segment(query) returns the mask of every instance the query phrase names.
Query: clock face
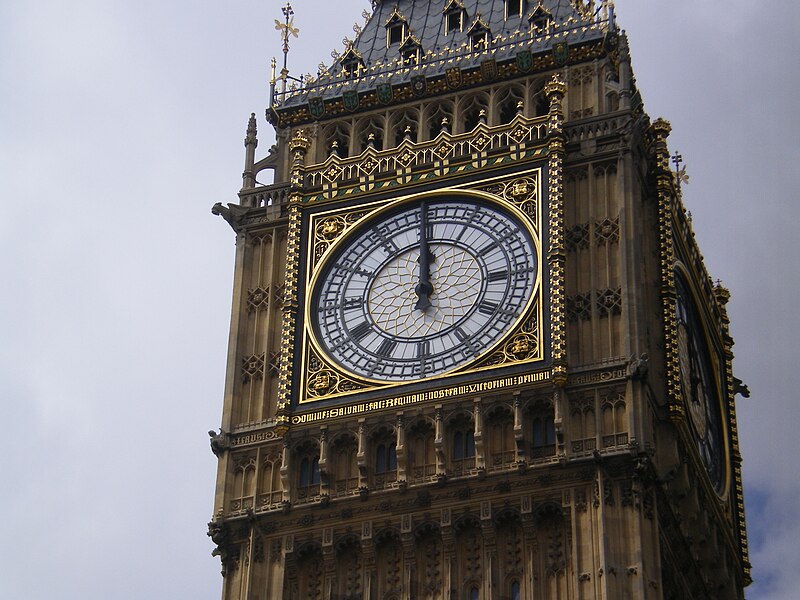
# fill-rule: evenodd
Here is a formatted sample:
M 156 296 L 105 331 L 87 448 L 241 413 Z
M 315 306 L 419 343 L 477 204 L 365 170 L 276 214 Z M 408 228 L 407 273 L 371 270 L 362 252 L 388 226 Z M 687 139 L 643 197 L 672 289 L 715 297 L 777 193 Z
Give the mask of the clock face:
M 725 484 L 724 439 L 721 412 L 721 390 L 718 372 L 712 361 L 702 323 L 686 282 L 681 276 L 677 275 L 678 296 L 677 301 L 678 333 L 678 346 L 680 373 L 690 428 L 695 438 L 700 456 L 717 493 L 723 493 Z
M 452 371 L 481 357 L 503 339 L 506 333 L 521 319 L 531 303 L 538 280 L 538 254 L 536 244 L 522 217 L 508 208 L 467 195 L 427 197 L 401 203 L 359 224 L 357 229 L 334 248 L 312 284 L 309 320 L 321 350 L 347 371 L 364 379 L 389 382 L 412 381 Z

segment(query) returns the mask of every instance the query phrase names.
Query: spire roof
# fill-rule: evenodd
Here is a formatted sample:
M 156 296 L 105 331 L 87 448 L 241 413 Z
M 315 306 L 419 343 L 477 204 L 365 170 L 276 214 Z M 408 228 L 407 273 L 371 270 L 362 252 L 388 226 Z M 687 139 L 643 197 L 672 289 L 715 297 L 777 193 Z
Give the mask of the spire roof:
M 383 84 L 397 85 L 410 82 L 412 78 L 422 76 L 428 79 L 444 76 L 445 72 L 456 67 L 465 70 L 480 68 L 481 62 L 491 58 L 498 63 L 515 58 L 520 51 L 529 51 L 534 55 L 550 52 L 556 44 L 565 42 L 572 46 L 599 40 L 613 27 L 610 4 L 603 0 L 522 0 L 521 11 L 506 18 L 506 3 L 512 0 L 373 0 L 374 11 L 353 43 L 353 48 L 363 62 L 364 68 L 355 78 L 342 64 L 342 55 L 332 65 L 322 70 L 317 78 L 277 102 L 276 109 L 306 103 L 311 98 L 329 99 L 341 96 L 348 91 L 364 92 Z M 411 67 L 402 59 L 401 46 L 411 35 L 423 50 L 419 62 Z M 473 47 L 470 37 L 471 27 L 479 18 L 490 34 L 488 48 Z M 447 31 L 446 13 L 457 7 L 464 7 L 463 27 Z M 529 18 L 537 11 L 551 15 L 551 25 L 545 33 L 532 26 Z M 402 43 L 388 44 L 388 30 L 401 22 L 404 26 Z

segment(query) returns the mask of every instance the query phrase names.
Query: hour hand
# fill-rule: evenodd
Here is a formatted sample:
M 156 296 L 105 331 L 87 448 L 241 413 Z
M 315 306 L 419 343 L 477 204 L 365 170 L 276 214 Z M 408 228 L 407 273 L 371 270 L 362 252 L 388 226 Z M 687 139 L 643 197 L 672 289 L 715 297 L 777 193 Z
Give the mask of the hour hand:
M 419 298 L 415 306 L 416 310 L 425 311 L 432 306 L 430 301 L 430 297 L 433 292 L 433 287 L 430 280 L 430 268 L 431 256 L 428 245 L 427 202 L 422 202 L 420 206 L 420 234 L 419 238 L 420 242 L 419 267 L 419 281 L 415 288 L 415 292 Z

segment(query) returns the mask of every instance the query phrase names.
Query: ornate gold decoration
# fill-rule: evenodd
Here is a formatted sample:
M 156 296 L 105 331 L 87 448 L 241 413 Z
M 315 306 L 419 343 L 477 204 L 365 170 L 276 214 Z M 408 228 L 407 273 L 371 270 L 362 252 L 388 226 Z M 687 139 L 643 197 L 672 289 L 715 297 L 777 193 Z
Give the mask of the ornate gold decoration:
M 548 125 L 544 117 L 528 118 L 520 114 L 510 123 L 491 127 L 481 122 L 475 130 L 458 134 L 442 133 L 432 140 L 414 142 L 407 138 L 397 147 L 380 150 L 370 146 L 358 155 L 344 158 L 333 155 L 322 162 L 303 168 L 303 174 L 308 186 L 316 189 L 316 193 L 306 198 L 306 203 L 340 198 L 356 189 L 361 192 L 408 184 L 409 169 L 413 169 L 415 182 L 430 179 L 440 180 L 446 176 L 462 174 L 469 168 L 482 168 L 514 160 L 531 160 L 544 155 Z M 498 150 L 488 156 L 489 149 Z
M 678 337 L 678 321 L 676 311 L 676 291 L 674 267 L 675 263 L 675 245 L 672 215 L 674 208 L 672 188 L 674 180 L 670 167 L 670 155 L 666 139 L 671 131 L 671 125 L 664 119 L 657 119 L 651 126 L 649 133 L 650 150 L 654 160 L 658 193 L 659 229 L 662 313 L 664 324 L 666 360 L 667 364 L 666 383 L 670 414 L 674 420 L 684 420 L 685 411 L 682 401 L 682 395 L 680 361 L 680 351 Z
M 537 172 L 521 178 L 517 178 L 488 186 L 484 190 L 503 198 L 510 203 L 515 205 L 529 216 L 532 224 L 536 227 L 538 214 L 537 209 L 539 201 L 539 173 Z
M 291 353 L 295 343 L 295 337 L 297 313 L 297 291 L 300 248 L 301 208 L 300 200 L 301 196 L 297 191 L 290 196 L 289 213 L 289 221 L 287 229 L 287 237 L 286 274 L 280 351 L 281 355 L 279 373 L 277 405 L 278 411 L 278 417 L 283 417 L 283 422 L 288 422 L 288 417 L 283 413 L 288 410 L 291 400 L 291 392 L 294 364 Z M 297 168 L 298 175 L 301 168 Z
M 316 223 L 314 227 L 314 250 L 311 267 L 312 269 L 319 261 L 327 251 L 332 244 L 353 225 L 366 215 L 370 211 L 358 210 L 341 215 L 330 216 L 323 219 Z
M 306 379 L 306 394 L 309 399 L 320 399 L 327 396 L 356 391 L 368 387 L 344 375 L 321 358 L 313 348 L 309 348 L 308 355 L 308 365 Z
M 563 115 L 562 102 L 567 88 L 559 74 L 555 74 L 552 79 L 544 88 L 550 103 L 548 119 L 549 147 L 549 221 L 550 251 L 547 257 L 550 269 L 550 295 L 551 321 L 550 325 L 553 367 L 553 380 L 556 385 L 564 386 L 567 381 L 566 349 L 565 272 L 566 255 L 564 229 L 563 165 L 565 157 L 565 142 L 563 130 Z
M 542 358 L 542 349 L 539 337 L 540 333 L 539 320 L 539 304 L 538 299 L 532 308 L 532 314 L 502 346 L 480 365 L 483 366 L 496 366 L 532 360 L 538 360 Z

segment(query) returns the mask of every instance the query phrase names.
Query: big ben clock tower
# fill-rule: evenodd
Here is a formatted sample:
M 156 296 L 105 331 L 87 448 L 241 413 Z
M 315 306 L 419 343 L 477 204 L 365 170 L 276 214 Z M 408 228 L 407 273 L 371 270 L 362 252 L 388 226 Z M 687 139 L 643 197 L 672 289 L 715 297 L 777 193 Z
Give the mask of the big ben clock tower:
M 708 276 L 693 235 L 668 150 L 669 123 L 648 118 L 636 89 L 625 35 L 618 28 L 612 3 L 553 0 L 376 0 L 357 38 L 314 79 L 294 80 L 286 67 L 274 70 L 267 118 L 277 132 L 277 144 L 258 161 L 255 115 L 247 128 L 244 180 L 238 203 L 213 207 L 233 227 L 237 244 L 231 327 L 222 426 L 210 442 L 219 462 L 214 514 L 209 530 L 222 564 L 224 599 L 535 599 L 743 599 L 749 571 L 734 399 L 733 357 L 726 308 L 730 293 Z M 288 4 L 281 24 L 286 49 L 293 28 Z M 255 182 L 263 170 L 274 171 L 273 185 Z

